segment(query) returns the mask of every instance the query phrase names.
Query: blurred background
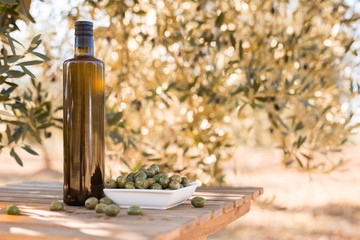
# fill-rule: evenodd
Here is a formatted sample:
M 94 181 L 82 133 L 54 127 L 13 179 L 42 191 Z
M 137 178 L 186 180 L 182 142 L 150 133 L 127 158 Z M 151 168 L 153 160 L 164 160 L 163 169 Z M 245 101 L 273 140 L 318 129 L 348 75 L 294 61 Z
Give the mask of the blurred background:
M 359 35 L 360 4 L 356 1 L 326 0 L 226 0 L 222 1 L 138 0 L 87 0 L 0 0 L 1 73 L 0 84 L 0 156 L 3 166 L 0 170 L 0 184 L 31 180 L 62 181 L 62 62 L 73 56 L 74 42 L 74 23 L 78 20 L 89 20 L 95 23 L 95 56 L 106 63 L 106 119 L 107 177 L 111 177 L 155 163 L 170 171 L 178 172 L 206 185 L 257 186 L 264 187 L 265 192 L 248 214 L 214 235 L 209 239 L 360 239 L 360 207 L 359 202 L 360 192 L 359 119 Z

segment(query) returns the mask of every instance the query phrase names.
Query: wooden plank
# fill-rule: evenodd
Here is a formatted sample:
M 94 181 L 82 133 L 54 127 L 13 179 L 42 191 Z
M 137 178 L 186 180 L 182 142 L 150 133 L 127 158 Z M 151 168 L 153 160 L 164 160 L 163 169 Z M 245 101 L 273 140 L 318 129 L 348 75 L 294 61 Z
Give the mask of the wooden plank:
M 230 223 L 234 221 L 245 214 L 250 210 L 250 202 L 244 204 L 237 208 L 234 208 L 232 211 L 225 215 L 223 215 L 217 218 L 215 218 L 208 222 L 207 224 L 199 226 L 195 229 L 180 236 L 180 237 L 176 238 L 176 240 L 184 239 L 199 240 L 212 234 L 221 229 Z
M 230 197 L 239 198 L 243 199 L 242 202 L 248 202 L 252 199 L 252 195 L 250 194 L 245 194 L 227 193 L 212 192 L 209 190 L 201 192 L 194 192 L 193 196 L 200 196 L 205 197 L 209 196 L 210 197 L 215 196 Z M 242 205 L 239 203 L 235 205 Z M 240 201 L 241 203 L 241 200 Z
M 41 190 L 35 189 L 31 190 L 18 188 L 14 188 L 0 187 L 0 192 L 5 192 L 12 193 L 10 192 L 19 193 L 30 194 L 28 193 L 36 194 L 40 194 L 44 193 L 49 194 L 63 194 L 63 191 L 55 190 Z
M 206 206 L 215 206 L 224 211 L 224 213 L 226 213 L 230 211 L 234 208 L 234 205 L 232 201 L 228 201 L 210 200 L 206 198 L 205 197 L 206 201 Z M 191 203 L 192 202 L 188 200 L 183 203 L 183 204 L 188 207 L 191 208 L 193 207 Z
M 35 226 L 37 225 L 28 226 L 20 224 L 18 222 L 9 224 L 3 223 L 0 225 L 0 229 L 1 239 L 3 240 L 3 233 L 13 233 L 9 239 L 14 239 L 14 237 L 25 239 L 36 239 L 33 237 L 37 237 L 37 239 L 68 239 L 66 240 L 72 239 L 91 240 L 98 239 L 111 240 L 109 239 L 126 240 L 130 239 L 139 240 L 155 240 L 162 239 L 156 235 L 147 234 L 146 232 L 127 230 L 122 227 L 116 230 L 103 229 L 73 228 L 64 228 L 60 226 L 53 227 Z
M 235 207 L 237 207 L 243 204 L 245 199 L 245 196 L 237 195 L 227 195 L 219 193 L 198 192 L 194 192 L 193 196 L 198 196 L 203 197 L 208 200 L 221 201 L 233 201 Z
M 251 199 L 253 199 L 260 195 L 260 188 L 236 188 L 232 189 L 228 188 L 212 187 L 203 187 L 197 189 L 196 192 L 208 192 L 217 193 L 238 195 L 245 195 L 243 196 L 250 195 L 251 197 Z
M 45 188 L 36 187 L 26 186 L 22 186 L 18 185 L 20 186 L 14 186 L 0 187 L 1 190 L 5 190 L 7 189 L 11 190 L 30 191 L 38 191 L 55 192 L 60 192 L 64 191 L 61 189 L 55 188 L 57 189 L 48 188 L 43 189 Z
M 158 217 L 167 216 L 177 218 L 186 216 L 187 217 L 193 217 L 197 220 L 196 224 L 198 224 L 202 225 L 211 220 L 212 215 L 212 211 L 208 210 L 204 211 L 205 210 L 201 210 L 197 211 L 196 209 L 190 209 L 182 210 L 184 209 L 179 210 L 175 209 L 160 210 L 150 209 L 143 209 L 143 214 L 147 216 L 151 216 Z
M 24 209 L 21 216 L 9 216 L 4 214 L 0 215 L 0 226 L 4 226 L 4 224 L 8 224 L 11 226 L 18 225 L 19 227 L 33 229 L 35 227 L 39 227 L 39 233 L 48 233 L 51 229 L 56 231 L 67 232 L 71 231 L 76 234 L 72 229 L 83 230 L 82 232 L 88 232 L 103 231 L 112 232 L 111 237 L 114 232 L 127 234 L 132 233 L 139 233 L 142 237 L 147 236 L 146 239 L 151 239 L 157 236 L 165 237 L 167 239 L 169 237 L 173 238 L 179 236 L 181 232 L 180 224 L 186 222 L 186 219 L 177 219 L 177 222 L 165 220 L 159 221 L 144 221 L 144 219 L 129 218 L 124 212 L 123 217 L 121 214 L 116 217 L 107 217 L 106 215 L 102 214 L 95 215 L 94 211 L 92 214 L 87 213 L 87 217 L 78 215 L 76 216 L 70 216 L 60 212 L 42 211 L 43 213 L 47 212 L 49 215 L 30 214 L 35 210 L 28 210 L 26 213 Z M 70 236 L 82 237 L 84 236 L 78 234 Z M 93 215 L 93 217 L 89 217 L 89 215 Z
M 27 181 L 25 182 L 20 183 L 18 184 L 27 185 L 31 185 L 35 186 L 37 185 L 42 186 L 47 185 L 54 186 L 52 185 L 59 186 L 62 188 L 63 183 L 61 182 L 49 181 L 43 182 L 45 181 Z
M 23 239 L 30 240 L 72 240 L 70 239 L 77 240 L 88 240 L 91 238 L 75 237 L 77 238 L 67 237 L 49 236 L 34 236 L 22 234 L 16 234 L 5 232 L 0 232 L 1 236 L 1 240 L 25 240 Z M 0 229 L 1 231 L 1 226 Z
M 23 198 L 32 198 L 51 199 L 57 199 L 61 200 L 63 199 L 63 195 L 58 194 L 44 193 L 46 192 L 38 193 L 31 193 L 15 192 L 10 192 L 0 191 L 0 198 L 3 197 Z
M 63 188 L 58 186 L 35 186 L 31 185 L 17 184 L 9 184 L 11 185 L 7 185 L 6 188 L 12 188 L 17 189 L 34 190 L 49 190 L 58 191 L 62 191 Z
M 50 204 L 55 199 L 50 199 L 32 198 L 27 198 L 21 197 L 23 198 L 17 197 L 19 198 L 9 197 L 4 197 L 0 196 L 0 202 L 5 202 L 22 203 L 46 203 Z M 60 198 L 59 200 L 61 200 Z

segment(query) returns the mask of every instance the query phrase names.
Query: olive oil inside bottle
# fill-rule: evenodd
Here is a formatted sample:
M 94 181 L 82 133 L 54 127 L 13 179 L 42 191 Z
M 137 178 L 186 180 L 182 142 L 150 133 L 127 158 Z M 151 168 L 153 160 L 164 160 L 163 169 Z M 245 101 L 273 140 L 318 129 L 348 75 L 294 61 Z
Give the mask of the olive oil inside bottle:
M 93 196 L 99 198 L 103 196 L 104 167 L 105 163 L 104 118 L 104 63 L 93 56 L 94 49 L 93 38 L 93 23 L 85 21 L 79 21 L 75 23 L 75 57 L 71 59 L 66 60 L 63 65 L 63 94 L 64 134 L 64 202 L 69 205 L 84 205 L 85 200 L 89 197 Z

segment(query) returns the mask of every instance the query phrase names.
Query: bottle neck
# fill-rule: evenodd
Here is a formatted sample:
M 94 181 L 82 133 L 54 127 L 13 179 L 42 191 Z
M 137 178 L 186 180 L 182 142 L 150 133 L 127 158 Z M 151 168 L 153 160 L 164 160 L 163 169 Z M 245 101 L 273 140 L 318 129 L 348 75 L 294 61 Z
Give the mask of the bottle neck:
M 87 35 L 77 35 L 75 38 L 75 57 L 80 56 L 93 56 L 94 52 L 94 47 L 93 36 Z

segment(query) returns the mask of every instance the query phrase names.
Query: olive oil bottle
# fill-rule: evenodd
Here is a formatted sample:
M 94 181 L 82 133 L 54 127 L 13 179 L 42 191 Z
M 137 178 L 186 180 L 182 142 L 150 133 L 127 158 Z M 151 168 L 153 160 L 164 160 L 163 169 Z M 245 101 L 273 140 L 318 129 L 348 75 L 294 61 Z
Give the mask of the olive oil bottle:
M 79 21 L 75 23 L 75 57 L 65 61 L 63 65 L 63 106 L 64 128 L 63 132 L 64 142 L 64 202 L 69 205 L 84 205 L 85 200 L 91 196 L 99 198 L 103 197 L 104 165 L 105 152 L 104 131 L 104 63 L 93 56 L 94 49 L 93 36 L 93 26 L 92 22 L 84 21 Z

